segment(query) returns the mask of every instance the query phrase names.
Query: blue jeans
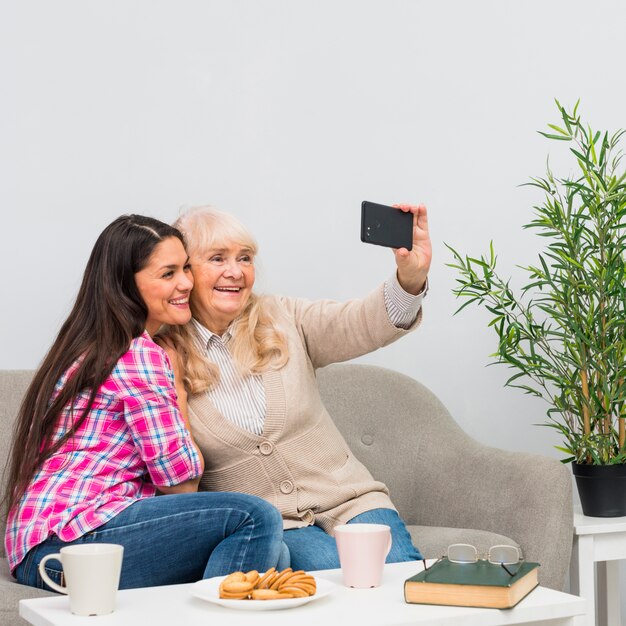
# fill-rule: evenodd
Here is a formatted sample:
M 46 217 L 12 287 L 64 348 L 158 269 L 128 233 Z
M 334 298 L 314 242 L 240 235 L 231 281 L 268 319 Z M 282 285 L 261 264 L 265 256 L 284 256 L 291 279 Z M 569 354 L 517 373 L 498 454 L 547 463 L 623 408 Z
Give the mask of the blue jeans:
M 152 497 L 135 502 L 107 523 L 71 542 L 63 542 L 54 535 L 30 550 L 15 572 L 18 582 L 43 589 L 48 589 L 38 573 L 38 564 L 45 555 L 58 552 L 63 546 L 88 543 L 116 543 L 125 546 L 120 585 L 120 589 L 191 582 L 240 570 L 245 571 L 256 569 L 264 571 L 277 565 L 282 549 L 282 517 L 275 507 L 258 497 L 239 493 L 215 492 L 199 492 Z M 59 582 L 62 568 L 60 563 L 52 559 L 46 564 L 47 572 L 52 580 Z
M 289 550 L 291 561 L 291 567 L 295 570 L 302 569 L 306 571 L 322 569 L 331 569 L 340 567 L 335 539 L 318 526 L 314 526 L 285 530 L 283 540 Z M 385 524 L 391 527 L 392 546 L 385 562 L 389 563 L 422 559 L 420 552 L 413 546 L 410 535 L 404 523 L 395 510 L 381 508 L 371 510 L 354 517 L 347 523 L 366 523 Z

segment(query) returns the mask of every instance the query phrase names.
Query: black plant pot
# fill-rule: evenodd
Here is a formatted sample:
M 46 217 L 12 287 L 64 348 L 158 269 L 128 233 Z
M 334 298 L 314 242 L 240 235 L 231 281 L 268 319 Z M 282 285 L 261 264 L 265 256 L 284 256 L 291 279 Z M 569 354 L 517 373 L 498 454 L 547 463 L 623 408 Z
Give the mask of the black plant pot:
M 572 469 L 575 477 L 584 515 L 596 517 L 615 517 L 626 516 L 626 464 L 608 465 L 595 465 L 572 463 Z

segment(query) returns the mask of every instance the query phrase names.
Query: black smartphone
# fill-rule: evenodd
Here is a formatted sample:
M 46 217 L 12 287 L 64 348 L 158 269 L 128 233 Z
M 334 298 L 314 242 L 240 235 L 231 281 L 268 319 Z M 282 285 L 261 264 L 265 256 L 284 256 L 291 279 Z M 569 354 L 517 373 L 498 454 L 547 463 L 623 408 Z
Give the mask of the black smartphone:
M 372 244 L 395 248 L 406 248 L 409 252 L 412 248 L 413 234 L 413 214 L 393 207 L 366 201 L 363 201 L 361 211 L 361 241 Z

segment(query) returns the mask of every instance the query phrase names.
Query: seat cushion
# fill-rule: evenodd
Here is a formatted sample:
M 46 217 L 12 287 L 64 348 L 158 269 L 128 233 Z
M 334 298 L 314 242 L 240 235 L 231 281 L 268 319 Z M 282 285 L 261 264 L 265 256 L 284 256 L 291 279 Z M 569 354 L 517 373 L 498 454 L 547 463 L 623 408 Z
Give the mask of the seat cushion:
M 24 599 L 51 596 L 58 595 L 51 592 L 42 590 L 17 583 L 10 573 L 7 558 L 0 558 L 0 626 L 10 626 L 27 625 L 26 621 L 19 617 L 18 606 L 19 600 Z
M 503 535 L 487 531 L 471 529 L 409 525 L 407 527 L 411 535 L 414 544 L 420 551 L 425 558 L 438 558 L 445 555 L 448 546 L 455 543 L 462 543 L 474 545 L 480 554 L 486 554 L 491 546 L 504 544 L 520 547 L 515 541 Z

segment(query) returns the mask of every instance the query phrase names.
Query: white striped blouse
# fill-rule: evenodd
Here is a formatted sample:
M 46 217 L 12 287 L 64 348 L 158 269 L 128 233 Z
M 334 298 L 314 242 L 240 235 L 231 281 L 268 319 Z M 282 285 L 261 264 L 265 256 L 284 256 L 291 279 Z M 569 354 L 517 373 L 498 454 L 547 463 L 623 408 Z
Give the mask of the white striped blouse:
M 266 410 L 266 399 L 261 375 L 250 375 L 241 378 L 227 346 L 232 337 L 229 330 L 222 336 L 213 333 L 193 318 L 193 322 L 201 345 L 205 346 L 207 358 L 218 366 L 220 373 L 220 380 L 217 386 L 207 391 L 209 399 L 220 413 L 233 423 L 241 428 L 258 435 L 262 435 Z M 427 286 L 417 297 L 403 291 L 395 275 L 384 283 L 385 304 L 390 321 L 398 328 L 409 328 L 416 318 L 427 290 Z

